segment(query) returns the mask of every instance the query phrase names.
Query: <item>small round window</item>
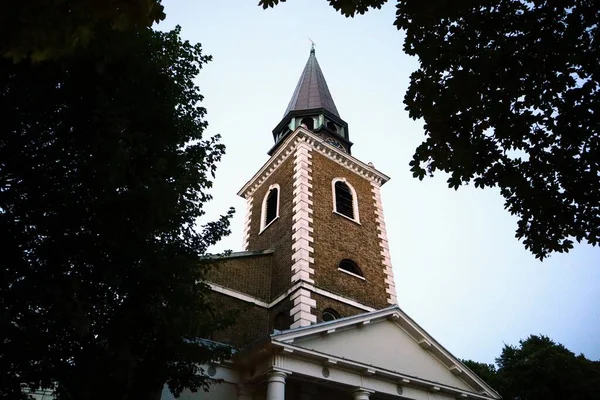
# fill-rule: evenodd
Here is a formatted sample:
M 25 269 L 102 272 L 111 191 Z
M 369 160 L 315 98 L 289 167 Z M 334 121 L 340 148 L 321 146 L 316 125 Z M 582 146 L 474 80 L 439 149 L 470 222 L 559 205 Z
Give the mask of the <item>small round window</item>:
M 325 322 L 332 321 L 340 318 L 339 314 L 336 311 L 330 308 L 326 308 L 322 313 L 322 320 Z

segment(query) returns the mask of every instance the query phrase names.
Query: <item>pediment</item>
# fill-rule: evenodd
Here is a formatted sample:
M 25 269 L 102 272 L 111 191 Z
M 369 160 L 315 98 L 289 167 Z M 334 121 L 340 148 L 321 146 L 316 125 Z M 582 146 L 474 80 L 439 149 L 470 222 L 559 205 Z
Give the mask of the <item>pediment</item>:
M 387 309 L 377 311 L 332 322 L 318 324 L 308 327 L 287 331 L 272 337 L 274 340 L 339 360 L 345 360 L 408 377 L 442 385 L 464 391 L 498 398 L 497 393 L 445 349 L 397 307 L 392 307 Z
M 355 328 L 336 331 L 324 335 L 295 340 L 293 345 L 320 352 L 404 374 L 435 382 L 465 390 L 474 391 L 472 387 L 456 376 L 443 364 L 392 321 L 386 320 Z

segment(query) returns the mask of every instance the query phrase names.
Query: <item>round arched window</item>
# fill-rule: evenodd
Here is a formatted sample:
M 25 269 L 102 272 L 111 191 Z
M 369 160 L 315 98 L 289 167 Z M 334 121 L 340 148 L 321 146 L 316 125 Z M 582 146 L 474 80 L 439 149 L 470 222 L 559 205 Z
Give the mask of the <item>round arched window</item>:
M 280 312 L 275 316 L 274 321 L 274 329 L 280 330 L 280 331 L 289 329 L 290 328 L 289 319 L 286 312 Z
M 349 259 L 343 259 L 340 263 L 338 268 L 358 276 L 363 277 L 363 274 L 361 270 L 357 264 L 353 261 Z
M 340 317 L 338 313 L 334 310 L 330 308 L 326 308 L 322 313 L 322 320 L 325 322 L 332 321 L 337 319 Z

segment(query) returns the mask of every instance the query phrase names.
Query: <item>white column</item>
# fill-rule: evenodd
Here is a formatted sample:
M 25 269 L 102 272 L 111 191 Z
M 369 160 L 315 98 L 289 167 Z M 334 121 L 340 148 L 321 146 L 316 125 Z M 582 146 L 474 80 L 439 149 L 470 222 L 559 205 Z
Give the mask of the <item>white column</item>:
M 353 391 L 353 399 L 356 400 L 369 400 L 370 394 L 373 392 L 368 390 L 367 390 L 360 388 Z
M 286 374 L 282 372 L 274 371 L 268 375 L 267 396 L 266 400 L 285 400 L 285 382 Z

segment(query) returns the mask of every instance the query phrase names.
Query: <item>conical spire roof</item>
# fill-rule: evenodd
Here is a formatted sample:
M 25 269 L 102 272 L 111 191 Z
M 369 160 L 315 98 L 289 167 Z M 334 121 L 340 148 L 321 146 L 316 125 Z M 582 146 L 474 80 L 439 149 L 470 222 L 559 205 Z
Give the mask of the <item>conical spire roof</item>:
M 303 110 L 318 109 L 322 108 L 326 110 L 339 118 L 340 117 L 322 72 L 315 55 L 314 45 L 310 50 L 310 55 L 290 102 L 285 112 L 284 116 L 288 115 L 289 112 Z

